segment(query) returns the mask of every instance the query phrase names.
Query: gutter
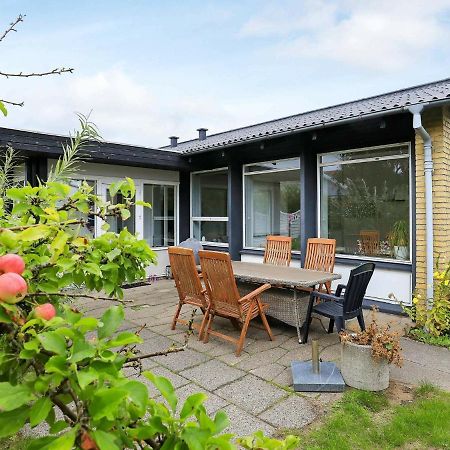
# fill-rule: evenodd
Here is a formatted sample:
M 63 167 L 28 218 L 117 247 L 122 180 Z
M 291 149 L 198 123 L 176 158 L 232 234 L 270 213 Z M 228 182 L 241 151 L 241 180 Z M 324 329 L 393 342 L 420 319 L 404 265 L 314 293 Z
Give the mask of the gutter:
M 415 105 L 408 108 L 409 112 L 413 115 L 413 127 L 415 131 L 423 140 L 424 152 L 424 167 L 425 189 L 425 214 L 426 248 L 426 295 L 428 306 L 432 304 L 434 293 L 434 253 L 433 242 L 434 238 L 433 221 L 433 200 L 432 181 L 433 171 L 432 148 L 432 140 L 427 130 L 423 127 L 421 114 L 423 110 L 423 105 Z

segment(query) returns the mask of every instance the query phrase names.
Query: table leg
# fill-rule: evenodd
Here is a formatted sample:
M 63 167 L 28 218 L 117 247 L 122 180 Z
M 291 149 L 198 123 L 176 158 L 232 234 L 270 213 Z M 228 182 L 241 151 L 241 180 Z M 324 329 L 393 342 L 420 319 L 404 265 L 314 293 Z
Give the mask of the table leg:
M 308 322 L 312 312 L 313 303 L 312 297 L 310 297 L 306 317 L 303 323 L 300 326 L 300 317 L 297 303 L 295 300 L 295 306 L 297 321 L 296 319 L 297 325 L 297 332 L 299 344 L 303 344 L 306 343 L 307 336 L 305 339 L 306 330 L 307 332 Z M 296 291 L 294 288 L 294 299 L 296 300 Z M 315 291 L 316 286 L 312 287 Z
M 294 286 L 294 304 L 296 319 L 296 327 L 298 339 L 298 341 L 301 345 L 302 340 L 303 330 L 302 332 L 303 325 L 300 325 L 300 317 L 298 303 L 297 294 L 297 290 Z

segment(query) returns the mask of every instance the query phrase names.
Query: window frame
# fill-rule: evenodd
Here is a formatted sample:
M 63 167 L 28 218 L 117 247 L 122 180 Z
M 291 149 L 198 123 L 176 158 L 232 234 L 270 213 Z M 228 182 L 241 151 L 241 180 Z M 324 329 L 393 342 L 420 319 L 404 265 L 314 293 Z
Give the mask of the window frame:
M 283 158 L 257 162 L 246 164 L 242 166 L 242 207 L 243 205 L 242 214 L 242 220 L 243 228 L 242 226 L 243 249 L 253 250 L 264 251 L 264 248 L 251 246 L 247 245 L 246 238 L 246 203 L 247 191 L 245 177 L 248 176 L 269 173 L 285 172 L 298 170 L 301 171 L 301 159 L 300 155 L 295 157 Z M 264 170 L 253 172 L 246 172 L 245 168 L 252 166 L 258 165 L 264 163 L 275 163 L 290 160 L 298 160 L 299 164 L 298 168 Z M 292 250 L 292 255 L 301 255 L 301 250 Z M 301 184 L 300 177 L 297 183 Z M 300 229 L 300 238 L 302 233 Z M 300 204 L 300 211 L 302 209 Z
M 336 253 L 336 257 L 343 259 L 364 261 L 371 260 L 396 264 L 403 265 L 407 264 L 412 266 L 413 256 L 413 220 L 415 224 L 413 208 L 413 173 L 411 147 L 411 142 L 402 142 L 398 143 L 365 147 L 340 151 L 317 153 L 317 209 L 316 213 L 317 225 L 317 236 L 322 238 L 321 217 L 321 167 L 363 163 L 366 162 L 391 160 L 394 159 L 408 159 L 409 177 L 408 176 L 409 186 L 408 192 L 409 194 L 409 260 L 400 260 L 392 258 L 358 255 L 351 255 Z M 395 155 L 384 156 L 368 157 L 357 159 L 350 161 L 321 163 L 321 157 L 325 155 L 336 154 L 356 153 L 371 150 L 386 149 L 400 147 L 407 146 L 407 153 Z
M 228 234 L 229 211 L 228 212 L 228 216 L 193 216 L 193 177 L 196 175 L 206 173 L 210 173 L 222 171 L 227 171 L 227 180 L 229 175 L 227 166 L 209 170 L 196 171 L 190 173 L 190 237 L 193 238 L 194 236 L 194 221 L 203 222 L 227 222 L 227 237 L 229 238 Z M 222 243 L 210 241 L 200 241 L 204 244 L 210 246 L 214 246 L 226 248 L 229 246 L 229 242 L 225 243 Z M 227 203 L 229 193 L 227 184 Z

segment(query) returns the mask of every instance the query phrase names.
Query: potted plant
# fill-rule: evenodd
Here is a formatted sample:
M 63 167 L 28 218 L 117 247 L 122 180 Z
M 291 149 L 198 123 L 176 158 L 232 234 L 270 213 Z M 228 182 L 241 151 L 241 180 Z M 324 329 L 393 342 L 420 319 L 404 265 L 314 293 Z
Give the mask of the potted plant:
M 395 258 L 397 259 L 408 260 L 409 228 L 407 222 L 403 220 L 398 220 L 400 221 L 395 222 L 389 235 L 389 242 Z
M 400 333 L 393 331 L 389 325 L 383 326 L 379 326 L 376 320 L 374 309 L 371 322 L 367 327 L 366 330 L 355 333 L 344 331 L 340 333 L 341 343 L 341 372 L 345 382 L 349 386 L 359 389 L 371 391 L 380 391 L 388 388 L 389 384 L 389 364 L 393 363 L 401 367 L 403 359 L 402 360 L 400 341 Z

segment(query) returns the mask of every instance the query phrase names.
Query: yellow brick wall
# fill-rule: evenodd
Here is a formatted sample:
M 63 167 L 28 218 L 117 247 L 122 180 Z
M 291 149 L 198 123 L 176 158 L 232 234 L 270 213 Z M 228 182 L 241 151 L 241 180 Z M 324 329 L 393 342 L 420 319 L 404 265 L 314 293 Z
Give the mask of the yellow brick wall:
M 422 117 L 423 126 L 431 135 L 433 146 L 433 161 L 434 165 L 433 180 L 433 210 L 434 232 L 434 259 L 443 262 L 450 261 L 450 108 L 435 108 L 430 110 L 425 110 Z M 415 151 L 416 155 L 416 287 L 421 290 L 426 289 L 426 277 L 425 258 L 426 254 L 425 229 L 425 213 L 424 168 L 423 160 L 424 152 L 422 139 L 416 134 Z

